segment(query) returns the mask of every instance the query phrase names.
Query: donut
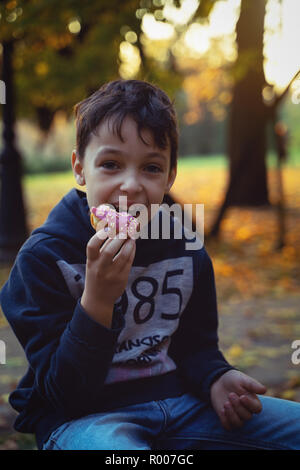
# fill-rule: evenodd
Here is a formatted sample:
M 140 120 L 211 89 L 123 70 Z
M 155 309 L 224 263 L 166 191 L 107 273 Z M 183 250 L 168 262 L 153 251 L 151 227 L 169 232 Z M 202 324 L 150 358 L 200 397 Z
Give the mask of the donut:
M 95 230 L 99 221 L 105 220 L 109 227 L 113 232 L 118 230 L 122 232 L 126 231 L 130 237 L 134 236 L 136 234 L 139 223 L 135 217 L 126 212 L 118 212 L 113 208 L 106 204 L 102 204 L 97 207 L 91 207 L 90 218 L 91 224 Z

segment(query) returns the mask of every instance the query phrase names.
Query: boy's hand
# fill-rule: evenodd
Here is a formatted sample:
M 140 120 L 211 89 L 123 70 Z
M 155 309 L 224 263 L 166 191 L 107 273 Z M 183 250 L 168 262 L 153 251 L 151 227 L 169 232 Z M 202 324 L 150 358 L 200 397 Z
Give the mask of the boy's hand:
M 81 300 L 81 304 L 87 313 L 96 321 L 110 328 L 111 324 L 114 303 L 122 294 L 126 287 L 130 270 L 134 259 L 136 247 L 134 238 L 109 238 L 109 232 L 102 228 L 90 239 L 87 245 L 87 254 L 86 271 L 85 288 Z
M 266 393 L 266 387 L 258 382 L 254 379 L 241 372 L 234 370 L 230 370 L 222 375 L 211 387 L 211 400 L 213 407 L 218 415 L 223 426 L 227 431 L 237 427 L 241 427 L 245 421 L 250 419 L 254 413 L 258 413 L 263 409 L 260 401 L 256 394 L 262 394 Z

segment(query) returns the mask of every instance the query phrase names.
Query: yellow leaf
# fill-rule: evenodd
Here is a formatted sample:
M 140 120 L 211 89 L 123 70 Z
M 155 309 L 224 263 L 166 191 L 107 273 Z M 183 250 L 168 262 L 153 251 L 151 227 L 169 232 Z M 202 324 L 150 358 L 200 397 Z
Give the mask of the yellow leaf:
M 281 398 L 289 400 L 293 400 L 293 397 L 294 399 L 296 393 L 295 390 L 289 389 L 281 393 Z
M 49 68 L 47 63 L 43 61 L 42 62 L 38 62 L 35 67 L 35 72 L 36 70 L 37 75 L 46 75 L 48 72 Z
M 240 345 L 236 344 L 232 345 L 228 352 L 229 356 L 234 359 L 240 357 L 242 355 L 243 351 L 242 347 Z

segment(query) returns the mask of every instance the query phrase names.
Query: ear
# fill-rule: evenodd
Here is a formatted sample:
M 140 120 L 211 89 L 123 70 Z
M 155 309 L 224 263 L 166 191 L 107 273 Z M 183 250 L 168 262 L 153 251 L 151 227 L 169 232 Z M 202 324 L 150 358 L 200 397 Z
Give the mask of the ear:
M 72 167 L 74 176 L 76 180 L 77 184 L 81 185 L 79 186 L 83 186 L 86 184 L 85 180 L 83 167 L 81 162 L 77 154 L 76 150 L 73 150 L 71 158 Z
M 166 183 L 165 194 L 167 194 L 168 193 L 173 185 L 174 182 L 176 178 L 177 172 L 177 166 L 175 167 L 173 167 L 169 175 L 167 185 Z

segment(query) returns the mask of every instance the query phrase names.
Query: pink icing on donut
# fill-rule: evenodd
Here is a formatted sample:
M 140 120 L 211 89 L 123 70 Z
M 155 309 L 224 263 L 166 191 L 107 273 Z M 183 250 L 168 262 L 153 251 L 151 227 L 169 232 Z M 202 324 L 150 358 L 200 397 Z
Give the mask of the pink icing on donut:
M 133 236 L 136 232 L 138 227 L 138 222 L 136 218 L 126 212 L 118 212 L 113 208 L 105 204 L 101 204 L 100 206 L 91 208 L 91 222 L 94 228 L 96 229 L 97 222 L 105 219 L 110 229 L 114 230 L 118 230 L 120 232 L 125 233 L 127 232 L 129 236 Z

